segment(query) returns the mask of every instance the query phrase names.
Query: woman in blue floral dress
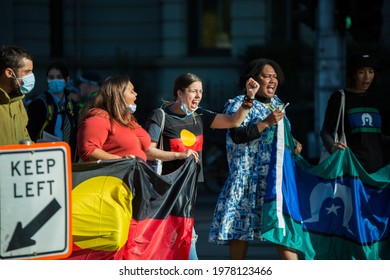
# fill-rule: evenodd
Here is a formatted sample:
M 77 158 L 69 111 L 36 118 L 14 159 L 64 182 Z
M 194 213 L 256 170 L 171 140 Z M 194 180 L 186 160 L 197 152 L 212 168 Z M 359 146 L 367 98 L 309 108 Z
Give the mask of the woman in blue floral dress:
M 209 235 L 209 242 L 220 245 L 230 245 L 230 259 L 245 259 L 248 247 L 248 241 L 261 238 L 261 221 L 263 202 L 266 186 L 266 179 L 270 162 L 272 145 L 275 135 L 277 122 L 285 116 L 282 102 L 275 94 L 278 84 L 284 81 L 284 76 L 280 66 L 270 59 L 260 58 L 251 62 L 246 71 L 240 78 L 240 88 L 244 89 L 244 95 L 237 96 L 225 105 L 226 114 L 232 114 L 239 109 L 245 96 L 244 82 L 251 77 L 259 83 L 260 87 L 252 104 L 252 108 L 242 123 L 240 127 L 228 130 L 226 137 L 227 158 L 229 166 L 229 176 L 218 199 Z M 278 246 L 278 250 L 282 259 L 297 259 L 297 254 L 292 250 L 283 246 Z M 294 153 L 301 153 L 302 146 L 297 140 Z

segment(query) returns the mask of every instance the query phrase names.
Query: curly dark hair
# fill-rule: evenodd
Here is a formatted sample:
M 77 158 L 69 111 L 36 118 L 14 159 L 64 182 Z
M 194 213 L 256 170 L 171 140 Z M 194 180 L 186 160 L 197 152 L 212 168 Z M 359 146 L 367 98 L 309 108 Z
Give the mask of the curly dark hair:
M 249 78 L 253 78 L 254 80 L 259 81 L 259 76 L 263 70 L 263 69 L 265 65 L 269 65 L 273 67 L 277 75 L 277 78 L 280 85 L 284 82 L 285 77 L 281 67 L 278 63 L 273 60 L 266 58 L 259 58 L 251 61 L 246 67 L 239 79 L 239 85 L 238 85 L 241 90 L 245 90 L 245 86 L 246 82 Z

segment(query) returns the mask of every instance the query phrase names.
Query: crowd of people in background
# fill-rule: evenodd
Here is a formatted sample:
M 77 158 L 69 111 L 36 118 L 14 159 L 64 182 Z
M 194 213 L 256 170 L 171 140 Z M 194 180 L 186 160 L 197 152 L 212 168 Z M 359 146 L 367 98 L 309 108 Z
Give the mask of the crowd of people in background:
M 49 65 L 46 72 L 47 89 L 27 104 L 22 99 L 34 88 L 33 60 L 32 55 L 22 47 L 8 45 L 0 49 L 0 145 L 17 144 L 24 139 L 35 142 L 50 141 L 65 141 L 71 148 L 73 162 L 82 162 L 137 157 L 145 161 L 162 160 L 162 175 L 175 171 L 192 155 L 202 167 L 203 129 L 227 129 L 226 148 L 229 165 L 229 176 L 218 199 L 209 235 L 209 242 L 230 246 L 230 259 L 245 259 L 249 242 L 255 239 L 261 240 L 261 219 L 267 172 L 277 122 L 283 118 L 290 124 L 283 107 L 283 103 L 277 94 L 278 85 L 284 81 L 284 74 L 279 64 L 271 59 L 263 58 L 253 60 L 239 79 L 240 91 L 236 97 L 228 101 L 224 113 L 212 112 L 201 107 L 203 88 L 202 80 L 194 73 L 183 73 L 176 78 L 173 89 L 173 100 L 162 104 L 162 110 L 153 110 L 144 126 L 135 119 L 136 99 L 143 97 L 136 92 L 130 76 L 114 76 L 103 79 L 97 72 L 86 72 L 72 80 L 67 66 L 59 61 Z M 389 163 L 390 138 L 386 121 L 383 117 L 378 100 L 370 91 L 378 79 L 379 65 L 371 53 L 353 55 L 348 62 L 345 92 L 345 108 L 347 113 L 345 119 L 346 142 L 333 142 L 337 116 L 341 98 L 338 90 L 330 97 L 321 134 L 324 145 L 330 153 L 349 146 L 368 173 L 373 173 Z M 279 245 L 278 249 L 281 259 L 298 259 L 298 254 L 292 249 Z M 197 236 L 193 228 L 193 242 L 188 259 L 198 259 L 195 247 Z M 302 152 L 302 144 L 295 139 L 294 155 Z M 376 129 L 367 128 L 364 122 L 371 122 Z M 199 175 L 199 181 L 203 181 L 202 168 Z M 161 137 L 164 143 L 163 147 L 158 147 Z

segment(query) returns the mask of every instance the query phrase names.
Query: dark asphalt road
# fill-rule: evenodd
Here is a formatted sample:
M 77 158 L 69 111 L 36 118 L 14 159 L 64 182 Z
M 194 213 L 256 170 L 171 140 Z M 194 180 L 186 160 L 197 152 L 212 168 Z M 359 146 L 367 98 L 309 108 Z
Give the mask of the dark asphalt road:
M 220 246 L 208 243 L 208 237 L 209 229 L 213 214 L 218 195 L 218 194 L 207 191 L 202 184 L 199 184 L 195 213 L 195 229 L 198 235 L 197 250 L 199 259 L 204 260 L 225 260 L 229 259 L 229 246 Z M 276 247 L 273 243 L 258 241 L 249 242 L 249 246 L 247 258 L 249 260 L 276 260 L 280 259 L 277 252 Z

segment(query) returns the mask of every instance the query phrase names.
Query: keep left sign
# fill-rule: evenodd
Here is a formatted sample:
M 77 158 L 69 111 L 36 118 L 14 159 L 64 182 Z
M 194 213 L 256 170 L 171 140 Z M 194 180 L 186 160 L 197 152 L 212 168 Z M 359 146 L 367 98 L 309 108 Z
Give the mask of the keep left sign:
M 0 146 L 0 259 L 54 259 L 65 258 L 71 254 L 71 192 L 72 187 L 70 149 L 68 144 L 64 142 L 45 143 Z

